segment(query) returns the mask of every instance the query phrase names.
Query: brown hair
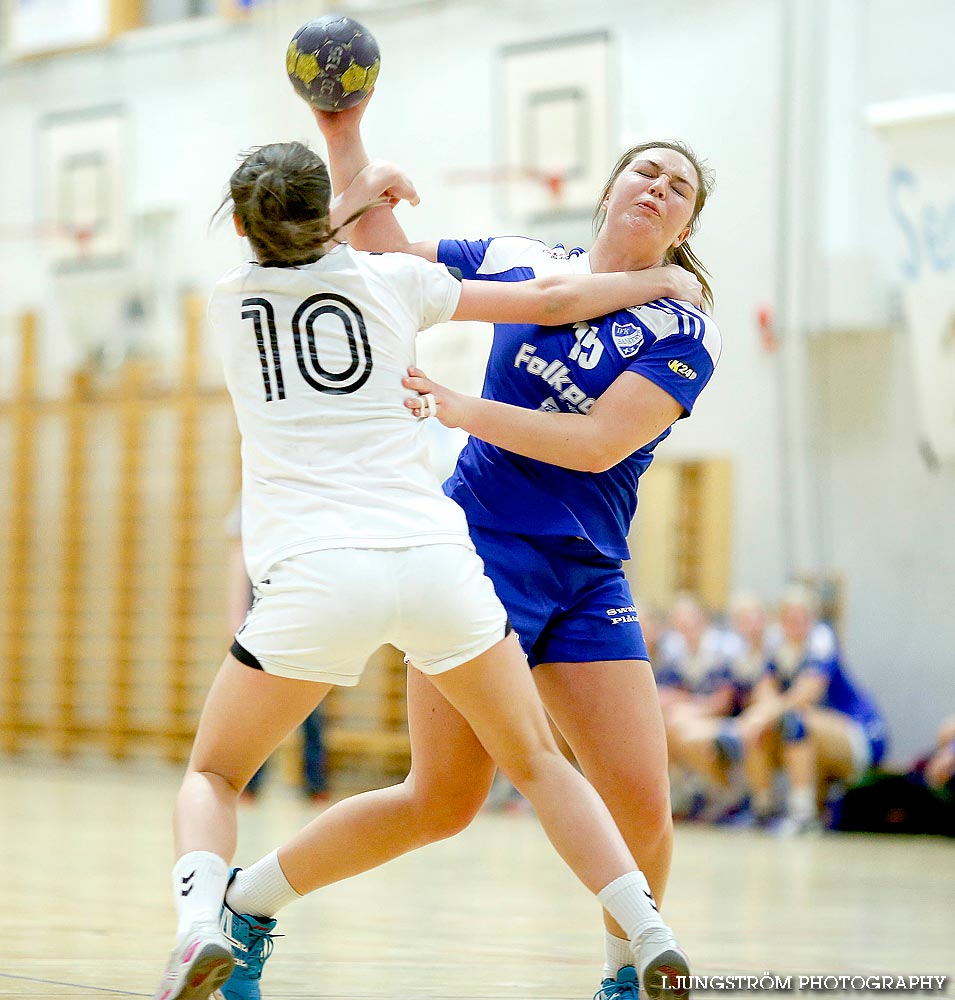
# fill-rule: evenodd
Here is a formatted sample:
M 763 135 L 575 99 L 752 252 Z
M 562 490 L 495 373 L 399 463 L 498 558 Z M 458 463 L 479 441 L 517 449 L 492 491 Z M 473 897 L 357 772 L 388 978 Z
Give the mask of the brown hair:
M 617 178 L 638 155 L 651 149 L 663 148 L 672 150 L 684 156 L 693 166 L 697 175 L 697 186 L 696 201 L 690 223 L 690 236 L 698 230 L 698 219 L 707 198 L 715 188 L 715 180 L 712 172 L 690 147 L 680 141 L 665 140 L 640 143 L 626 151 L 618 160 L 598 197 L 594 213 L 594 231 L 596 236 L 605 221 L 606 214 L 603 204 Z M 710 274 L 691 249 L 688 239 L 677 247 L 669 249 L 664 259 L 667 264 L 677 264 L 692 272 L 702 284 L 704 304 L 712 308 L 714 300 L 712 291 L 706 276 Z
M 326 243 L 334 240 L 338 232 L 368 210 L 382 203 L 380 199 L 363 206 L 340 226 L 332 229 L 329 213 L 332 191 L 328 170 L 322 158 L 300 142 L 270 144 L 254 148 L 242 154 L 242 161 L 230 178 L 229 191 L 215 212 L 213 218 L 228 209 L 237 215 L 258 261 L 269 266 L 294 266 L 317 261 L 327 252 Z

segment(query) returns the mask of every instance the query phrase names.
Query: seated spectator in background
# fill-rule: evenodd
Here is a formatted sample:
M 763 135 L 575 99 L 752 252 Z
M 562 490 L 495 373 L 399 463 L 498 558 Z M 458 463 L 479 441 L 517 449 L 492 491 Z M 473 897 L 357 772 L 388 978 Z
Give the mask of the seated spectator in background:
M 750 703 L 755 686 L 763 676 L 781 644 L 782 638 L 779 626 L 771 621 L 765 603 L 753 594 L 744 592 L 738 594 L 732 599 L 730 607 L 730 666 L 734 689 L 733 716 L 739 715 Z
M 887 734 L 883 719 L 871 698 L 851 680 L 843 664 L 835 634 L 829 625 L 818 621 L 818 604 L 814 594 L 803 586 L 789 587 L 778 610 L 783 640 L 754 689 L 751 703 L 721 736 L 720 744 L 731 756 L 742 755 L 756 821 L 765 825 L 774 814 L 774 777 L 781 763 L 787 778 L 785 816 L 776 828 L 783 833 L 807 832 L 819 827 L 819 806 L 831 781 L 848 782 L 879 763 L 886 751 Z
M 696 816 L 703 807 L 705 798 L 705 782 L 697 775 L 701 762 L 695 759 L 684 735 L 698 728 L 699 721 L 723 718 L 731 711 L 735 696 L 729 661 L 728 634 L 713 624 L 709 615 L 697 599 L 690 594 L 681 594 L 675 601 L 669 616 L 670 628 L 660 638 L 655 673 L 665 725 L 671 773 L 671 793 L 675 815 L 684 818 Z
M 716 703 L 720 706 L 729 702 L 723 691 L 729 675 L 726 634 L 712 623 L 711 617 L 696 598 L 689 594 L 681 594 L 675 600 L 669 615 L 669 628 L 660 636 L 654 670 L 665 718 L 675 712 L 708 712 L 706 702 L 710 695 L 717 693 Z
M 703 780 L 706 803 L 698 818 L 718 822 L 730 819 L 746 806 L 746 788 L 731 759 L 721 752 L 718 737 L 728 720 L 739 714 L 748 704 L 753 687 L 765 670 L 769 654 L 769 633 L 767 613 L 763 602 L 751 594 L 739 594 L 730 603 L 730 631 L 716 632 L 705 642 L 701 636 L 700 644 L 713 650 L 710 669 L 704 673 L 702 691 L 681 702 L 670 714 L 668 736 L 671 759 Z
M 945 719 L 940 725 L 933 750 L 923 759 L 916 763 L 915 771 L 921 775 L 926 786 L 937 792 L 946 794 L 955 800 L 955 713 Z

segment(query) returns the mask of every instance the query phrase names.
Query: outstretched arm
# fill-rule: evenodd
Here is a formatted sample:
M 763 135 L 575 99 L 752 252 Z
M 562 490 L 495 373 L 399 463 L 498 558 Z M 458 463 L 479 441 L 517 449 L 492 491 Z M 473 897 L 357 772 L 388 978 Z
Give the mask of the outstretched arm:
M 828 687 L 828 679 L 818 671 L 807 671 L 800 675 L 787 691 L 780 691 L 775 679 L 769 676 L 762 678 L 756 688 L 752 702 L 736 720 L 735 726 L 744 742 L 751 743 L 772 726 L 778 723 L 785 713 L 792 710 L 802 710 L 819 703 L 824 696 Z
M 360 130 L 360 124 L 371 97 L 371 93 L 367 98 L 354 107 L 337 112 L 326 112 L 310 108 L 326 141 L 333 191 L 343 192 L 370 163 Z M 400 251 L 412 253 L 435 262 L 437 258 L 437 241 L 411 244 L 395 216 L 390 205 L 369 212 L 358 221 L 350 238 L 355 248 L 373 251 Z
M 535 410 L 458 393 L 429 379 L 418 369 L 410 369 L 402 384 L 419 393 L 430 393 L 435 398 L 437 419 L 446 426 L 462 428 L 480 439 L 518 454 L 569 469 L 590 472 L 606 471 L 658 436 L 683 413 L 682 405 L 653 382 L 632 371 L 623 372 L 592 406 L 586 415 Z M 420 396 L 405 401 L 406 407 L 417 413 L 422 412 Z
M 531 323 L 550 326 L 562 325 L 598 316 L 664 297 L 674 297 L 691 302 L 697 302 L 703 291 L 695 276 L 677 265 L 667 265 L 638 271 L 610 272 L 595 274 L 550 276 L 521 282 L 464 281 L 458 306 L 452 318 L 456 320 L 473 320 L 500 323 Z

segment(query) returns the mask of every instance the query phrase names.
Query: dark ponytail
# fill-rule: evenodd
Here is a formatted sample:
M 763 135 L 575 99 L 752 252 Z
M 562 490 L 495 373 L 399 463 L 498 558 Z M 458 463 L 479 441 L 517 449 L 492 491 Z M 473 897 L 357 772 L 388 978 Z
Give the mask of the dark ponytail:
M 301 142 L 268 144 L 248 151 L 230 178 L 229 192 L 214 214 L 214 218 L 228 208 L 237 215 L 258 261 L 263 264 L 275 266 L 293 266 L 313 262 L 323 256 L 340 231 L 371 208 L 383 203 L 380 199 L 363 206 L 338 227 L 332 229 L 329 213 L 332 191 L 328 170 L 322 158 Z

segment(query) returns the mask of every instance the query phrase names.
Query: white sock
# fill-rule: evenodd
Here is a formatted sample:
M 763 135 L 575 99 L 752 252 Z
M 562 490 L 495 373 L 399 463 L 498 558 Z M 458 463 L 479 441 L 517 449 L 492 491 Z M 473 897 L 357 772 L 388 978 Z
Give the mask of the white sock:
M 796 820 L 802 821 L 814 819 L 817 815 L 817 807 L 815 789 L 811 786 L 797 786 L 789 789 L 787 796 L 787 811 L 789 816 Z
M 605 953 L 605 960 L 603 974 L 603 978 L 616 979 L 620 969 L 626 966 L 633 965 L 633 954 L 628 940 L 617 937 L 605 929 L 604 933 Z
M 203 922 L 218 923 L 230 869 L 226 861 L 214 853 L 203 851 L 193 851 L 182 856 L 174 866 L 172 874 L 178 920 L 177 935 L 180 940 L 193 924 Z
M 769 815 L 773 807 L 773 793 L 771 789 L 769 790 L 760 790 L 753 793 L 751 797 L 752 810 L 757 817 L 765 817 Z
M 247 869 L 240 870 L 226 892 L 226 901 L 233 912 L 271 919 L 284 906 L 300 898 L 300 894 L 290 886 L 281 867 L 276 849 Z
M 665 927 L 658 911 L 647 881 L 642 872 L 634 871 L 617 878 L 596 895 L 603 906 L 626 932 L 631 943 L 635 944 L 644 933 L 652 928 Z

